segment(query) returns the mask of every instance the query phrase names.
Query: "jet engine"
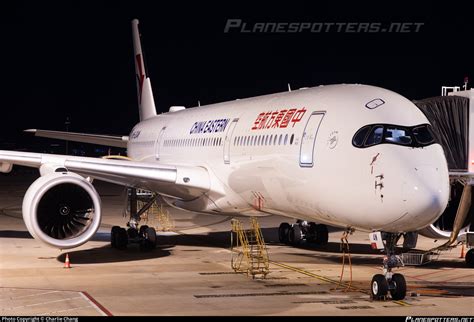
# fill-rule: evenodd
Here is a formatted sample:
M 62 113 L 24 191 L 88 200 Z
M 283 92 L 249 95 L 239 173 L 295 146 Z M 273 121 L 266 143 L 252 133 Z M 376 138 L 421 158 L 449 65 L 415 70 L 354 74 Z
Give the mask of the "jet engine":
M 434 239 L 449 239 L 452 231 L 453 231 L 456 214 L 460 203 L 463 190 L 463 185 L 458 182 L 451 185 L 451 195 L 449 203 L 447 207 L 440 217 L 435 222 L 419 231 L 421 235 Z M 474 200 L 471 200 L 471 206 L 466 219 L 462 225 L 461 232 L 472 230 L 474 227 Z M 474 195 L 472 195 L 470 199 L 474 199 Z
M 60 168 L 55 172 L 51 172 L 37 179 L 28 189 L 23 200 L 23 218 L 28 230 L 33 237 L 53 247 L 61 249 L 67 249 L 77 247 L 91 239 L 99 227 L 101 219 L 101 203 L 99 195 L 91 183 L 86 179 L 74 173 L 66 172 L 64 168 Z

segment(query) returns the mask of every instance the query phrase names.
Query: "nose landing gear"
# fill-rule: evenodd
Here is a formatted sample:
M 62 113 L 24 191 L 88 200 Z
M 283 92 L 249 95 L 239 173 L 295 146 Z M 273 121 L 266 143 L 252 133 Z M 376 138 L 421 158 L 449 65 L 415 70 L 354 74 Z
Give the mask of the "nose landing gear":
M 279 240 L 281 243 L 293 245 L 295 246 L 300 244 L 304 240 L 310 243 L 313 243 L 319 245 L 326 245 L 328 241 L 328 230 L 326 225 L 318 224 L 310 222 L 299 220 L 294 224 L 284 223 L 280 224 L 278 232 L 279 236 Z
M 395 254 L 395 247 L 398 240 L 402 234 L 385 233 L 385 242 L 384 247 L 386 254 L 383 261 L 383 274 L 377 274 L 373 276 L 371 283 L 371 295 L 373 300 L 385 300 L 389 292 L 393 300 L 401 300 L 405 298 L 406 294 L 406 282 L 403 275 L 397 273 L 393 274 L 392 269 L 396 267 L 404 266 L 403 262 L 399 256 Z M 381 235 L 379 232 L 380 239 L 381 241 Z

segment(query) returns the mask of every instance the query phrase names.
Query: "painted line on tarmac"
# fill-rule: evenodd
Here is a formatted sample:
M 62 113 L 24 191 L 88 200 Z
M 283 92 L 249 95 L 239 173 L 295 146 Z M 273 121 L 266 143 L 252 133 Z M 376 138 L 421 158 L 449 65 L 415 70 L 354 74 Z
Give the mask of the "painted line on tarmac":
M 84 291 L 80 291 L 82 292 L 79 292 L 81 296 L 97 310 L 101 315 L 106 316 L 112 316 L 114 315 L 96 300 L 88 293 Z
M 8 307 L 10 308 L 3 309 L 3 311 L 9 310 L 13 310 L 22 308 L 26 308 L 43 305 L 48 304 L 56 303 L 66 301 L 82 298 L 80 297 L 70 297 L 72 298 L 67 298 L 58 300 L 50 301 L 43 302 L 30 304 L 13 307 Z

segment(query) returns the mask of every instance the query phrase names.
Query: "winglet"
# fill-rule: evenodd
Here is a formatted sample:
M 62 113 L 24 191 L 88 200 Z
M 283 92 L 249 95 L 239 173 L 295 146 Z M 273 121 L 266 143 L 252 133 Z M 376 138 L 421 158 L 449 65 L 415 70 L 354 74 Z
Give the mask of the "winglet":
M 140 120 L 148 119 L 157 115 L 154 101 L 150 78 L 148 76 L 146 72 L 141 45 L 139 31 L 138 26 L 139 22 L 137 18 L 132 21 L 132 31 L 134 51 L 134 57 L 136 74 L 137 84 L 138 102 L 139 106 Z

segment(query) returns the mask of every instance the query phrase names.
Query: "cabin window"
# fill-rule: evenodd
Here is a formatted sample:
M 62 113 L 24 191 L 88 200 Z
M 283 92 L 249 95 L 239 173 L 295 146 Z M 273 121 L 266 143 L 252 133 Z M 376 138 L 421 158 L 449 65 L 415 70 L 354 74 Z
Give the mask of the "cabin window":
M 284 140 L 284 145 L 287 145 L 288 141 L 288 134 L 286 134 Z
M 294 140 L 294 134 L 292 134 L 290 138 L 290 145 L 292 145 Z

